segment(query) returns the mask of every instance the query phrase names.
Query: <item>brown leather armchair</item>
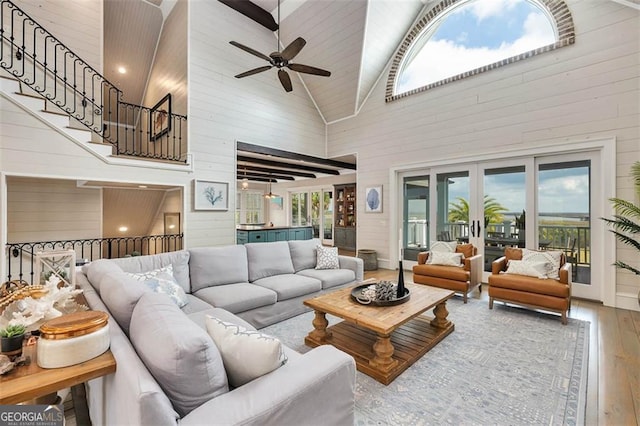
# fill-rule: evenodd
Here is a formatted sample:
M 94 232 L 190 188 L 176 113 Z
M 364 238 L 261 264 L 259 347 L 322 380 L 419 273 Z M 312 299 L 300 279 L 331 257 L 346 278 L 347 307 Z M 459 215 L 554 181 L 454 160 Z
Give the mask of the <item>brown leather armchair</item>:
M 566 263 L 564 254 L 561 258 L 561 264 L 558 275 L 560 279 L 542 279 L 530 276 L 500 273 L 506 271 L 509 260 L 522 260 L 522 249 L 509 248 L 505 250 L 505 255 L 492 263 L 492 273 L 489 277 L 489 308 L 493 309 L 494 300 L 515 304 L 536 309 L 541 309 L 560 313 L 563 324 L 567 325 L 567 312 L 571 306 L 571 263 Z
M 463 260 L 463 267 L 426 264 L 430 252 L 422 252 L 418 254 L 418 265 L 413 266 L 413 283 L 422 284 L 452 290 L 463 294 L 464 303 L 467 303 L 468 294 L 477 286 L 481 292 L 482 266 L 482 255 L 477 255 L 477 249 L 471 244 L 461 244 L 456 247 L 456 252 L 463 253 L 465 256 Z

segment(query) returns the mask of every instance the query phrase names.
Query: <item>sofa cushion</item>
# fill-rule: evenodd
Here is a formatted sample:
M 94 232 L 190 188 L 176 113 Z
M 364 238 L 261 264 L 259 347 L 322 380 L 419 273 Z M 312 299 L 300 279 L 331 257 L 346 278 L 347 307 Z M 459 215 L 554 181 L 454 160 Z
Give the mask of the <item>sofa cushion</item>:
M 186 294 L 188 302 L 187 305 L 183 306 L 181 309 L 185 314 L 189 315 L 193 313 L 204 311 L 211 309 L 212 305 L 192 294 Z
M 339 269 L 338 251 L 338 247 L 324 247 L 318 244 L 317 249 L 317 260 L 315 269 L 323 270 L 330 269 Z
M 147 293 L 141 297 L 134 310 L 131 320 L 131 341 L 137 353 L 168 396 L 177 412 L 183 417 L 192 410 L 211 399 L 229 391 L 228 382 L 221 356 L 216 346 L 206 332 L 196 325 L 174 304 L 165 296 L 154 293 Z
M 100 296 L 101 292 L 100 285 L 103 279 L 111 274 L 115 271 L 122 272 L 122 268 L 113 262 L 107 259 L 99 259 L 83 266 L 82 269 L 91 285 Z
M 275 275 L 284 274 L 294 274 L 294 269 L 288 243 L 284 241 L 267 243 L 249 243 L 244 245 L 247 251 L 249 277 L 249 281 L 253 282 L 259 279 Z
M 134 273 L 125 273 L 140 283 L 147 286 L 151 290 L 157 293 L 167 294 L 178 307 L 184 307 L 188 302 L 186 294 L 180 285 L 176 281 L 173 275 L 173 266 L 170 264 L 162 268 L 146 272 Z
M 415 265 L 413 268 L 413 274 L 419 275 L 435 277 L 457 281 L 465 282 L 470 280 L 470 272 L 460 268 L 447 266 L 423 264 L 424 265 Z
M 533 277 L 521 275 L 507 274 L 493 274 L 489 276 L 489 286 L 503 288 L 513 290 L 559 297 L 569 297 L 569 286 L 556 280 L 549 279 L 543 280 Z
M 217 346 L 221 354 L 230 384 L 234 387 L 239 387 L 282 366 L 287 360 L 281 342 L 276 338 L 257 331 L 248 329 L 239 325 L 224 321 L 208 315 L 205 320 L 207 331 Z
M 111 272 L 108 277 L 104 277 L 100 283 L 101 291 L 100 296 L 112 315 L 123 330 L 128 336 L 132 313 L 136 305 L 144 293 L 152 293 L 151 290 L 123 272 L 115 270 Z M 161 295 L 172 303 L 168 296 Z
M 211 316 L 219 319 L 223 321 L 239 325 L 249 330 L 256 330 L 255 327 L 243 319 L 224 309 L 220 308 L 210 308 L 210 309 L 187 315 L 189 319 L 201 328 L 206 331 L 206 317 Z
M 118 265 L 123 271 L 131 273 L 137 273 L 149 271 L 162 268 L 172 264 L 173 276 L 186 293 L 190 292 L 189 269 L 189 259 L 190 255 L 188 251 L 184 250 L 176 251 L 152 255 L 113 259 L 107 260 Z
M 251 284 L 272 290 L 277 293 L 277 300 L 281 301 L 316 292 L 322 290 L 322 282 L 316 279 L 300 275 L 288 274 L 284 275 L 280 275 L 263 278 L 255 281 Z
M 277 294 L 273 291 L 262 287 L 247 283 L 237 283 L 220 286 L 207 287 L 197 291 L 195 295 L 211 305 L 212 306 L 224 309 L 233 313 L 237 313 L 264 306 L 276 304 L 277 298 Z
M 291 257 L 295 272 L 307 269 L 315 268 L 316 264 L 316 256 L 317 258 L 316 250 L 317 246 L 322 244 L 319 239 L 312 239 L 308 240 L 296 240 L 288 241 Z
M 190 249 L 190 257 L 189 261 L 191 285 L 192 292 L 211 286 L 243 282 L 248 282 L 248 276 L 247 253 L 244 245 L 233 245 L 235 246 L 213 247 L 206 247 Z
M 356 280 L 356 276 L 354 271 L 349 269 L 318 270 L 315 269 L 307 269 L 297 273 L 297 275 L 302 275 L 308 277 L 314 278 L 321 281 L 323 290 L 325 289 L 345 284 L 350 283 Z

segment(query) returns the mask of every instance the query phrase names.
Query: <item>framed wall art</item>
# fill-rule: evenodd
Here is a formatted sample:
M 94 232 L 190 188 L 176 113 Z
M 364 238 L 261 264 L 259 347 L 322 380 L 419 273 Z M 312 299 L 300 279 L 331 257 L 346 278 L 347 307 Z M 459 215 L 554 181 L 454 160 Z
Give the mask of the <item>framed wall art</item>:
M 381 213 L 383 204 L 382 193 L 382 186 L 376 186 L 372 187 L 365 187 L 365 213 Z
M 194 210 L 228 210 L 229 203 L 228 200 L 228 183 L 224 182 L 219 182 L 200 180 L 194 180 Z
M 164 235 L 180 234 L 180 212 L 164 212 Z
M 171 130 L 171 122 L 170 118 L 171 114 L 171 94 L 168 94 L 158 102 L 150 111 L 150 136 L 152 142 L 160 138 Z

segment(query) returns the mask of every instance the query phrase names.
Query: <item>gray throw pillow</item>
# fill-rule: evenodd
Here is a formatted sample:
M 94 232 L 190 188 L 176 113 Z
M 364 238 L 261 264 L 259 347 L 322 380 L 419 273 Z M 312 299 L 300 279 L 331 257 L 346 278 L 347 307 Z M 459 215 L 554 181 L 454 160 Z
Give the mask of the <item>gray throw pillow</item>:
M 101 298 L 116 321 L 128 336 L 129 330 L 131 318 L 134 308 L 143 294 L 152 291 L 147 287 L 142 285 L 133 278 L 121 271 L 113 271 L 110 275 L 103 278 L 100 283 L 101 293 L 100 291 Z
M 135 307 L 131 320 L 130 339 L 136 351 L 146 366 L 170 399 L 176 411 L 183 417 L 205 402 L 229 391 L 227 377 L 220 353 L 208 334 L 194 323 L 168 298 L 164 295 L 149 292 L 142 296 Z

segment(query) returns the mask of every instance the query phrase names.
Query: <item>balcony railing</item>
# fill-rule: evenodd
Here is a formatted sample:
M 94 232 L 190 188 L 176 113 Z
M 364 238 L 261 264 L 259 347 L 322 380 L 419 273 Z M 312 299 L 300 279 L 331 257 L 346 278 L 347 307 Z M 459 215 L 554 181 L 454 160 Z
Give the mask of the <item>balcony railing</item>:
M 103 258 L 107 259 L 152 254 L 181 250 L 183 246 L 183 234 L 174 234 L 170 235 L 159 235 L 124 237 L 85 239 L 12 243 L 6 245 L 6 254 L 7 280 L 19 279 L 34 285 L 35 267 L 35 254 L 41 252 L 73 249 L 76 253 L 77 264 L 82 264 Z
M 124 93 L 10 0 L 0 0 L 0 66 L 14 77 L 43 97 L 49 105 L 53 105 L 77 120 L 105 142 L 114 145 L 115 154 L 182 162 L 187 162 L 186 132 L 186 116 L 171 113 L 171 108 L 155 111 L 147 107 L 129 104 L 122 101 Z

